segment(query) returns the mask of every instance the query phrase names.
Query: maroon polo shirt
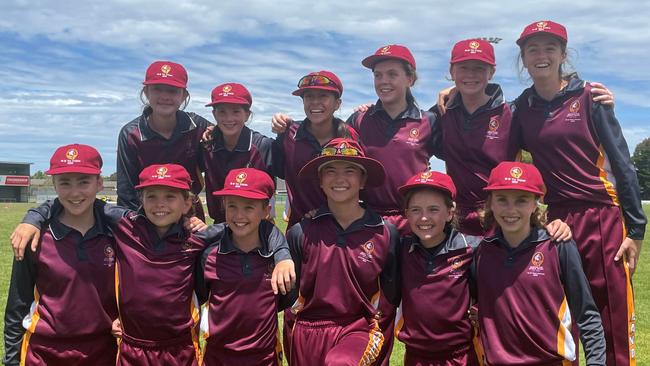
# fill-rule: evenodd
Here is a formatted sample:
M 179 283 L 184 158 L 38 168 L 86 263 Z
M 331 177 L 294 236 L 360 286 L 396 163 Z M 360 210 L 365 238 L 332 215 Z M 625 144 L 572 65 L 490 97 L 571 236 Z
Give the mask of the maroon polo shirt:
M 575 342 L 571 334 L 571 322 L 576 321 L 588 365 L 605 365 L 605 341 L 600 316 L 592 298 L 589 285 L 582 269 L 579 253 L 574 242 L 553 242 L 544 229 L 533 229 L 530 235 L 516 248 L 511 248 L 503 238 L 500 231 L 494 236 L 485 238 L 476 252 L 473 277 L 478 300 L 481 337 L 487 361 L 490 365 L 545 365 L 575 358 Z
M 432 113 L 421 111 L 415 104 L 410 104 L 405 110 L 393 120 L 383 108 L 380 100 L 376 105 L 372 106 L 364 113 L 358 112 L 349 117 L 347 122 L 357 131 L 365 148 L 366 156 L 376 159 L 382 163 L 387 173 L 385 183 L 378 187 L 367 187 L 361 191 L 361 199 L 382 216 L 402 215 L 402 198 L 397 189 L 411 177 L 419 172 L 424 171 L 429 165 L 429 160 L 440 137 L 434 134 L 435 117 Z
M 458 93 L 446 113 L 439 118 L 438 126 L 442 129 L 442 143 L 436 147 L 436 156 L 445 161 L 446 170 L 456 185 L 458 194 L 456 200 L 461 217 L 483 206 L 488 194 L 483 189 L 486 185 L 491 170 L 502 161 L 513 161 L 517 158 L 518 150 L 518 142 L 511 138 L 511 110 L 509 105 L 504 102 L 502 90 L 498 84 L 489 84 L 485 91 L 490 97 L 489 101 L 471 114 L 467 112 L 462 101 L 462 96 Z M 432 110 L 438 108 L 434 106 Z
M 206 358 L 212 358 L 209 354 L 223 352 L 274 353 L 277 343 L 277 331 L 278 327 L 277 312 L 291 305 L 287 296 L 274 295 L 271 286 L 271 278 L 275 263 L 290 258 L 287 242 L 280 230 L 271 223 L 265 220 L 260 223 L 260 238 L 262 246 L 256 250 L 244 253 L 234 243 L 229 229 L 209 247 L 205 251 L 202 257 L 199 270 L 201 285 L 197 286 L 200 300 L 208 299 L 206 319 L 202 319 L 202 332 L 207 334 L 206 347 Z
M 621 205 L 629 237 L 636 239 L 643 239 L 647 220 L 641 206 L 640 191 L 635 169 L 631 161 L 628 147 L 612 108 L 593 102 L 591 95 L 591 86 L 574 76 L 564 88 L 550 101 L 543 100 L 532 87 L 525 90 L 516 100 L 515 124 L 519 131 L 522 147 L 531 153 L 536 167 L 540 170 L 548 190 L 544 201 L 552 207 L 572 202 L 587 205 Z
M 396 337 L 407 346 L 427 353 L 452 352 L 457 349 L 471 346 L 473 333 L 467 311 L 470 307 L 469 270 L 474 250 L 482 239 L 481 237 L 467 236 L 452 229 L 444 242 L 433 248 L 428 249 L 422 246 L 418 238 L 411 235 L 403 238 L 400 246 L 401 302 L 396 321 Z
M 146 167 L 153 164 L 173 163 L 183 166 L 188 172 L 192 180 L 191 191 L 195 194 L 199 194 L 203 187 L 203 180 L 199 166 L 201 158 L 201 141 L 204 131 L 211 123 L 195 113 L 189 113 L 179 110 L 176 115 L 177 124 L 172 136 L 168 139 L 149 128 L 147 121 L 148 117 L 145 113 L 123 126 L 118 136 L 117 167 L 117 184 L 118 204 L 132 210 L 137 210 L 141 204 L 134 187 L 138 184 L 140 172 Z
M 397 247 L 399 238 L 395 227 L 383 221 L 381 217 L 370 209 L 366 209 L 364 216 L 353 223 L 347 229 L 343 230 L 327 207 L 323 205 L 312 219 L 304 219 L 288 231 L 287 238 L 299 275 L 299 297 L 293 309 L 299 319 L 313 321 L 321 320 L 342 321 L 352 321 L 362 317 L 369 318 L 376 316 L 379 306 L 380 288 L 391 302 L 396 302 L 398 284 L 397 277 Z
M 278 136 L 274 145 L 273 161 L 274 175 L 285 180 L 290 206 L 289 228 L 300 221 L 306 213 L 318 208 L 326 202 L 325 196 L 321 189 L 318 176 L 308 180 L 302 180 L 298 178 L 298 173 L 312 159 L 320 155 L 323 146 L 318 141 L 308 130 L 306 126 L 310 121 L 306 119 L 302 121 L 292 123 L 286 131 Z M 340 124 L 344 123 L 341 119 L 334 118 L 334 137 L 338 136 L 336 132 Z M 353 140 L 358 140 L 358 134 L 351 128 L 346 129 Z
M 106 222 L 102 217 L 104 202 L 100 200 L 95 200 L 94 207 L 95 225 L 83 235 L 77 231 L 59 222 L 58 218 L 63 209 L 57 198 L 51 206 L 52 217 L 45 222 L 46 228 L 42 232 L 37 251 L 33 253 L 28 248 L 25 252 L 25 258 L 21 261 L 14 261 L 5 315 L 5 356 L 3 361 L 6 365 L 20 362 L 20 352 L 23 335 L 27 332 L 63 342 L 76 337 L 95 337 L 110 334 L 112 321 L 117 317 L 114 288 L 115 254 L 115 244 Z
M 240 168 L 254 168 L 267 172 L 269 176 L 273 174 L 271 149 L 274 140 L 244 126 L 234 149 L 230 151 L 225 148 L 221 131 L 215 127 L 212 142 L 204 146 L 202 154 L 202 165 L 205 172 L 206 198 L 209 214 L 215 223 L 225 222 L 225 210 L 223 206 L 223 198 L 214 196 L 212 193 L 223 188 L 226 176 L 230 170 Z

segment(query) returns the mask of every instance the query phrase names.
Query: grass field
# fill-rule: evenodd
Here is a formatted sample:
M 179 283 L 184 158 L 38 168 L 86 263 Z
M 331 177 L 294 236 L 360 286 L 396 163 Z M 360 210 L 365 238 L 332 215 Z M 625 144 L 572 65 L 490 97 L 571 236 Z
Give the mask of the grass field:
M 650 342 L 650 335 L 648 335 L 650 324 L 650 265 L 646 260 L 650 254 L 644 253 L 638 268 L 634 276 L 635 299 L 637 320 L 637 360 L 639 365 L 650 365 L 650 355 L 644 353 Z M 20 221 L 24 213 L 33 204 L 14 204 L 0 203 L 0 313 L 4 314 L 7 292 L 10 279 L 13 256 L 8 238 L 12 230 Z M 400 365 L 403 358 L 404 347 L 397 341 L 390 364 Z M 650 206 L 644 206 L 645 213 L 650 217 Z M 647 247 L 650 240 L 650 235 L 648 235 L 643 245 Z M 1 344 L 0 349 L 4 355 L 4 343 Z M 282 226 L 282 220 L 277 220 L 280 224 Z M 645 249 L 646 253 L 650 249 Z

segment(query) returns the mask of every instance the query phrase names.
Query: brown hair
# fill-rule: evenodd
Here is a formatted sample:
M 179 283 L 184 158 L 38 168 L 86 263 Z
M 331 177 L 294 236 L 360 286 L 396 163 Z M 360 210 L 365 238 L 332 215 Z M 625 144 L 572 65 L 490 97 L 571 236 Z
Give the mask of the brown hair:
M 452 219 L 445 224 L 448 225 L 455 229 L 459 227 L 458 219 L 455 208 L 455 204 L 449 193 L 445 191 L 433 188 L 427 187 L 417 187 L 407 191 L 403 198 L 402 204 L 405 212 L 407 210 L 410 203 L 411 198 L 417 193 L 425 191 L 433 191 L 439 193 L 443 196 L 445 204 L 452 212 Z
M 484 208 L 479 210 L 479 213 L 482 226 L 486 229 L 489 229 L 496 226 L 496 221 L 493 213 L 490 207 L 492 196 L 492 192 L 487 197 Z M 547 221 L 547 213 L 545 209 L 538 202 L 535 210 L 532 214 L 530 220 L 532 225 L 537 228 L 543 228 Z M 538 199 L 540 197 L 535 197 Z
M 144 85 L 140 91 L 139 96 L 140 99 L 143 105 L 143 112 L 146 116 L 147 115 L 151 114 L 153 111 L 152 107 L 150 106 L 147 98 L 145 94 L 145 91 L 148 86 L 149 85 Z M 191 99 L 189 91 L 185 88 L 183 88 L 184 94 L 185 94 L 185 98 L 182 104 L 179 109 L 184 110 L 190 102 Z
M 418 78 L 417 73 L 415 69 L 412 65 L 407 62 L 403 60 L 397 60 L 402 63 L 405 72 L 407 76 L 413 77 L 413 86 Z M 408 87 L 406 93 L 406 98 L 407 104 L 412 105 L 418 105 L 411 91 L 411 87 Z M 373 65 L 372 70 L 374 73 L 375 66 L 382 61 L 379 61 Z
M 560 44 L 562 53 L 566 56 L 564 60 L 560 65 L 559 70 L 559 78 L 564 80 L 568 80 L 573 77 L 577 77 L 578 75 L 571 61 L 571 57 L 569 57 L 569 52 L 574 53 L 576 52 L 574 50 L 567 47 L 567 43 L 559 39 L 557 39 Z M 531 80 L 530 75 L 526 72 L 523 64 L 524 50 L 526 44 L 528 41 L 527 39 L 520 47 L 518 55 L 516 59 L 516 67 L 518 71 L 518 77 L 520 82 L 524 83 L 527 81 Z
M 191 217 L 195 215 L 194 206 L 194 199 L 195 195 L 189 190 L 181 189 L 175 188 L 180 191 L 184 200 L 188 200 L 192 201 L 192 205 L 191 205 L 189 210 L 185 215 L 184 213 L 183 217 Z M 142 206 L 144 191 L 147 187 L 143 187 L 145 188 L 139 189 L 137 190 L 137 194 L 138 198 L 141 203 L 141 207 Z

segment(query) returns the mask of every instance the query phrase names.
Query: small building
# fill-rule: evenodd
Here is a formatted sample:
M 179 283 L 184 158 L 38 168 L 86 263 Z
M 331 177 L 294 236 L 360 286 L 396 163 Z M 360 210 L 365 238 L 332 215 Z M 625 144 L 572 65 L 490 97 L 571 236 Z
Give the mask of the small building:
M 29 197 L 30 175 L 30 165 L 33 163 L 0 161 L 0 202 L 28 202 Z

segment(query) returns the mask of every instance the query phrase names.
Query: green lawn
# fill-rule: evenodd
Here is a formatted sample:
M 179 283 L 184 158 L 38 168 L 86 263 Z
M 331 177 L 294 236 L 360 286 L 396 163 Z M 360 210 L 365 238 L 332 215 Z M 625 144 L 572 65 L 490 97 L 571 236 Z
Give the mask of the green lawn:
M 649 254 L 644 254 L 634 277 L 634 281 L 637 323 L 637 335 L 636 339 L 637 345 L 638 365 L 650 364 L 650 356 L 644 352 L 650 342 L 650 337 L 647 332 L 650 327 L 650 265 L 645 261 Z M 19 222 L 27 208 L 31 207 L 31 204 L 0 203 L 0 239 L 0 262 L 0 310 L 3 315 L 6 302 L 6 296 L 10 278 L 13 255 L 8 238 L 15 225 Z M 390 364 L 400 365 L 403 358 L 404 347 L 397 341 Z M 650 206 L 644 206 L 646 215 L 650 216 Z M 277 225 L 284 229 L 284 224 L 280 218 Z M 650 234 L 643 245 L 648 246 Z M 4 342 L 0 347 L 4 354 Z

